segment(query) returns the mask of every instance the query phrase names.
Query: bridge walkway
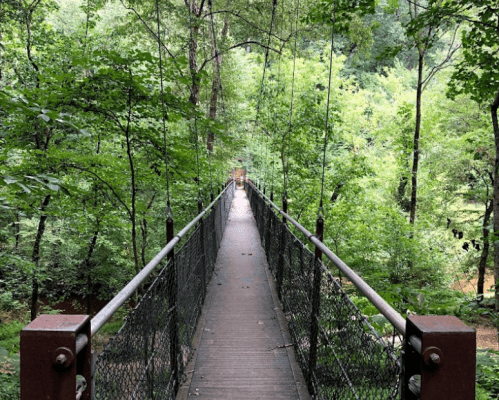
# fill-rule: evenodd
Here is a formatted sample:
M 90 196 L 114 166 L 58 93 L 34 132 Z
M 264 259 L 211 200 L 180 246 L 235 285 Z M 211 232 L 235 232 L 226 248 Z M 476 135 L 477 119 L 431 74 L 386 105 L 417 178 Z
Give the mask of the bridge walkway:
M 196 352 L 187 369 L 187 380 L 180 388 L 177 399 L 274 399 L 305 400 L 310 398 L 302 373 L 295 359 L 287 327 L 261 245 L 258 231 L 245 191 L 237 188 L 232 205 L 227 226 L 218 255 L 213 278 L 210 284 L 195 342 Z

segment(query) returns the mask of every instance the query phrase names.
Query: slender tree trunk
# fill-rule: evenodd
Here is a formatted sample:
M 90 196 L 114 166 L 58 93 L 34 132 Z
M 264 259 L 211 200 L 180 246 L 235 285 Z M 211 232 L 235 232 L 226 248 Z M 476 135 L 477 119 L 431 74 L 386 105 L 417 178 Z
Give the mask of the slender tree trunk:
M 202 10 L 199 9 L 197 0 L 185 0 L 185 5 L 189 8 L 190 28 L 191 30 L 189 44 L 189 66 L 192 80 L 190 98 L 189 96 L 189 101 L 193 106 L 197 105 L 199 98 L 199 80 L 197 76 L 198 71 L 197 62 L 197 39 L 199 32 L 199 23 L 200 25 L 199 17 Z
M 20 223 L 19 212 L 16 211 L 15 216 L 16 220 L 14 224 L 15 224 L 15 249 L 17 250 L 19 245 L 20 231 Z
M 494 272 L 495 294 L 495 308 L 499 313 L 499 242 L 497 239 L 499 236 L 499 126 L 497 114 L 497 111 L 499 107 L 499 91 L 498 91 L 491 106 L 491 115 L 495 141 L 495 148 L 496 152 L 494 170 L 494 182 L 493 217 L 494 241 L 493 239 L 494 247 Z M 498 331 L 498 341 L 499 339 L 499 329 Z
M 414 147 L 413 154 L 412 176 L 411 181 L 412 185 L 411 190 L 410 215 L 409 221 L 411 225 L 415 224 L 417 201 L 417 180 L 419 160 L 419 143 L 421 124 L 421 115 L 422 93 L 424 58 L 424 52 L 419 51 L 418 66 L 418 78 L 416 104 L 416 119 L 414 137 L 413 143 Z
M 478 273 L 479 273 L 477 285 L 477 296 L 483 295 L 484 291 L 484 282 L 486 267 L 489 251 L 490 246 L 488 237 L 489 235 L 489 231 L 488 227 L 490 219 L 493 209 L 493 202 L 491 201 L 486 204 L 486 208 L 482 225 L 483 246 L 478 268 Z
M 132 109 L 132 88 L 131 85 L 128 89 L 128 108 L 127 125 L 125 130 L 126 144 L 126 150 L 128 158 L 131 177 L 131 201 L 130 218 L 132 226 L 132 244 L 134 259 L 135 271 L 138 275 L 140 271 L 137 243 L 136 224 L 136 194 L 137 190 L 136 186 L 134 162 L 131 145 L 130 128 Z M 130 71 L 130 80 L 133 80 L 132 75 Z
M 86 24 L 85 29 L 84 48 L 84 52 L 86 52 L 87 45 L 88 39 L 88 35 L 90 19 L 90 6 L 89 1 L 91 0 L 87 0 L 86 9 Z
M 140 225 L 142 237 L 141 250 L 141 256 L 143 267 L 147 264 L 146 259 L 146 255 L 145 251 L 147 246 L 148 225 L 145 216 L 142 220 L 141 225 Z M 157 192 L 154 192 L 152 197 L 148 205 L 147 206 L 146 210 L 150 210 L 154 202 L 155 198 Z
M 32 260 L 35 266 L 33 274 L 32 287 L 31 312 L 31 319 L 32 321 L 36 318 L 39 286 L 36 276 L 37 271 L 39 263 L 40 255 L 40 246 L 43 235 L 45 228 L 46 221 L 48 216 L 44 213 L 50 201 L 52 195 L 48 194 L 44 199 L 41 206 L 41 214 L 38 227 L 37 233 L 33 247 Z
M 222 60 L 222 56 L 218 52 L 217 44 L 214 36 L 213 39 L 213 43 L 214 69 L 210 101 L 209 118 L 215 121 L 217 113 L 218 94 L 221 84 L 221 78 L 220 73 Z M 207 139 L 207 150 L 211 152 L 213 151 L 214 141 L 215 137 L 213 131 L 209 131 Z M 227 35 L 228 29 L 228 22 L 227 15 L 225 15 L 221 38 L 222 42 L 225 41 Z M 215 33 L 213 27 L 213 36 Z M 213 18 L 213 15 L 210 17 Z
M 134 258 L 135 270 L 138 274 L 140 271 L 138 252 L 137 245 L 136 222 L 136 189 L 135 174 L 133 158 L 132 149 L 131 151 L 130 135 L 129 128 L 126 132 L 127 152 L 131 176 L 131 211 L 130 218 L 132 226 L 132 245 Z
M 91 314 L 92 287 L 92 278 L 91 274 L 92 270 L 91 263 L 90 261 L 96 246 L 97 241 L 99 233 L 100 223 L 99 219 L 97 219 L 97 228 L 94 233 L 90 241 L 86 259 L 84 261 L 83 266 L 83 270 L 86 275 L 87 279 L 87 314 Z
M 145 250 L 147 246 L 147 221 L 144 217 L 140 226 L 141 230 L 142 238 L 141 251 L 141 255 L 143 267 L 145 267 L 146 263 Z
M 35 62 L 32 56 L 31 47 L 32 43 L 31 42 L 31 35 L 32 37 L 31 28 L 32 14 L 33 16 L 34 9 L 30 9 L 26 11 L 26 17 L 25 23 L 26 21 L 27 37 L 26 48 L 27 56 L 31 64 L 32 65 L 36 72 L 36 87 L 40 89 L 40 85 L 39 68 L 38 66 Z

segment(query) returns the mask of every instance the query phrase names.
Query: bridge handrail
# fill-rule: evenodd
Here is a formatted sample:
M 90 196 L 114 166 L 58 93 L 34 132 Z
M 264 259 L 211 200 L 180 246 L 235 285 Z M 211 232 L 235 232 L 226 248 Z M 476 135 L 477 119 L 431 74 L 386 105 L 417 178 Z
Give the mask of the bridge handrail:
M 213 202 L 209 205 L 181 230 L 154 258 L 112 299 L 108 302 L 104 308 L 91 319 L 91 330 L 90 337 L 93 337 L 114 314 L 133 294 L 149 276 L 160 263 L 174 248 L 187 233 L 194 226 L 208 213 L 231 185 L 227 185 L 223 191 L 215 198 Z M 78 353 L 86 346 L 89 338 L 84 334 L 80 334 L 76 339 L 76 352 Z
M 313 234 L 282 210 L 255 186 L 252 182 L 248 182 L 259 194 L 263 198 L 282 216 L 294 226 L 336 266 L 370 301 L 391 324 L 405 337 L 406 335 L 406 320 L 392 307 L 373 289 L 357 274 L 350 268 Z M 416 337 L 411 337 L 410 340 L 412 345 L 421 352 L 421 343 Z

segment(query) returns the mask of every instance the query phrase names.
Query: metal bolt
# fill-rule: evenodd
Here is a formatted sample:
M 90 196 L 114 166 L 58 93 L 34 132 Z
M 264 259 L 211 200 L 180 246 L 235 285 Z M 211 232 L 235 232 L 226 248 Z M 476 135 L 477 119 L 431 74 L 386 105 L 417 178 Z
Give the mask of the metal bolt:
M 432 363 L 436 365 L 440 364 L 441 360 L 439 355 L 435 353 L 431 353 L 433 354 L 430 354 L 430 359 Z
M 56 359 L 56 364 L 61 365 L 65 364 L 67 360 L 67 359 L 66 355 L 62 354 L 59 354 Z

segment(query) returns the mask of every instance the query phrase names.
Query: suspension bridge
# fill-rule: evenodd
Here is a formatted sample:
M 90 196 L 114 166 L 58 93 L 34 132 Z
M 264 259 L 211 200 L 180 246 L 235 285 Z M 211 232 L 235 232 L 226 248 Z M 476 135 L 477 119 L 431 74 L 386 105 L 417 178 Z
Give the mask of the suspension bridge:
M 126 287 L 95 316 L 41 315 L 21 331 L 21 400 L 56 399 L 120 399 L 293 399 L 475 399 L 476 333 L 457 318 L 448 316 L 410 316 L 406 320 L 322 243 L 323 221 L 319 215 L 315 235 L 298 223 L 249 180 L 240 188 L 231 179 L 216 199 L 182 230 L 175 234 L 171 217 L 167 220 L 168 244 Z M 340 270 L 362 295 L 366 296 L 392 326 L 392 334 L 383 335 L 372 327 L 321 261 L 325 257 Z M 92 351 L 92 337 L 140 287 L 146 290 L 137 306 L 127 317 L 122 327 L 98 355 Z M 307 241 L 316 249 L 309 251 Z

